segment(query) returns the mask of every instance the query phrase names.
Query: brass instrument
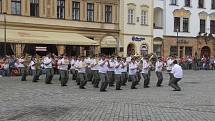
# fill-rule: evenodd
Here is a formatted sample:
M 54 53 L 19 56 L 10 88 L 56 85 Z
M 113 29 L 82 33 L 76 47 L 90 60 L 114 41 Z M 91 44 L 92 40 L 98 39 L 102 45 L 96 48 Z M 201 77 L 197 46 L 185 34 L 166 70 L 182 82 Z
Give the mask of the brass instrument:
M 36 54 L 35 67 L 35 68 L 37 72 L 40 68 L 41 64 L 41 60 L 39 55 L 37 54 Z
M 31 61 L 31 59 L 30 59 L 28 54 L 25 54 L 24 59 L 23 65 L 25 66 L 24 69 L 25 75 L 28 75 L 28 70 L 29 70 L 28 66 Z
M 152 53 L 150 55 L 149 53 L 149 61 L 150 69 L 151 71 L 155 70 L 155 65 L 156 61 L 152 59 L 155 59 L 156 57 L 157 56 Z

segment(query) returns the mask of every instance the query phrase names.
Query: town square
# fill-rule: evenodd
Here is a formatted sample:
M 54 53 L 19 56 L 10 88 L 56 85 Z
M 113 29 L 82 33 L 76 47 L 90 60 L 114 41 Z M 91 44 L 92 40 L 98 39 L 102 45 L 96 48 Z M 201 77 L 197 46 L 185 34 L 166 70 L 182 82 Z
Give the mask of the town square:
M 215 121 L 215 74 L 215 0 L 0 0 L 0 121 Z

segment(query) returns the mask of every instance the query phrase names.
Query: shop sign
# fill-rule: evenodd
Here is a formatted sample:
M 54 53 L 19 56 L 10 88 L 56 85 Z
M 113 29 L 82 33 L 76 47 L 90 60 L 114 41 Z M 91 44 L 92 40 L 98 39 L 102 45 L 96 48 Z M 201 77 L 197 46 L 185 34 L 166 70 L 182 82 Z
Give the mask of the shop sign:
M 182 39 L 177 41 L 179 42 L 177 43 L 182 44 L 189 44 L 188 40 L 184 40 Z
M 146 39 L 142 37 L 138 37 L 134 36 L 132 37 L 132 41 L 142 41 Z
M 37 52 L 39 51 L 43 52 L 47 51 L 47 47 L 37 47 L 35 48 Z

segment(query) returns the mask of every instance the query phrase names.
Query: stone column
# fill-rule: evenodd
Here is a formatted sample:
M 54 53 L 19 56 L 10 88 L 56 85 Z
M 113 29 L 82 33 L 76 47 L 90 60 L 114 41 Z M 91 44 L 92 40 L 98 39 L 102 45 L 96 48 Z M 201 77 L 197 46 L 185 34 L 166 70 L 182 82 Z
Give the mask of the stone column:
M 58 54 L 59 55 L 65 54 L 65 46 L 63 45 L 59 45 L 57 46 Z
M 15 47 L 15 53 L 16 57 L 17 57 L 21 56 L 22 52 L 22 48 L 21 44 L 16 44 Z

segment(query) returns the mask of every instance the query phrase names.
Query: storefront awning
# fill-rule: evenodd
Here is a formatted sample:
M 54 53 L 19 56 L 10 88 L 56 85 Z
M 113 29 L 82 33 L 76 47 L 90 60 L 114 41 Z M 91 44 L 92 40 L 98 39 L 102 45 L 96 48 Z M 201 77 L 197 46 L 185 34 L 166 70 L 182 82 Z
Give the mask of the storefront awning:
M 79 34 L 74 33 L 58 32 L 51 32 L 41 31 L 23 30 L 18 30 L 6 29 L 6 41 L 9 43 L 22 43 L 39 44 L 49 44 L 66 45 L 98 45 L 98 42 L 83 36 Z M 4 29 L 0 29 L 0 42 L 4 42 Z
M 106 38 L 105 36 L 101 42 L 101 48 L 116 48 L 116 45 L 117 43 L 115 38 L 111 36 L 107 36 Z

